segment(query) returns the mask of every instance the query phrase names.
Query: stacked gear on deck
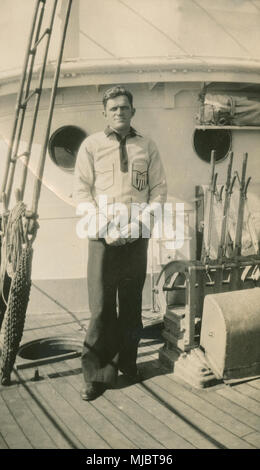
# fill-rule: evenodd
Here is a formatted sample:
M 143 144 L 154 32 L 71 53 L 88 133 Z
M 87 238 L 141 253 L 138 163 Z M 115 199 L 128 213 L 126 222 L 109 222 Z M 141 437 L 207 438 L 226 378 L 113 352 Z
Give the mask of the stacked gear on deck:
M 4 325 L 3 343 L 1 358 L 1 384 L 9 385 L 11 374 L 22 337 L 31 284 L 31 271 L 33 251 L 32 246 L 38 229 L 37 214 L 50 131 L 61 64 L 67 28 L 72 4 L 72 0 L 68 0 L 60 42 L 56 67 L 51 94 L 47 121 L 42 148 L 35 179 L 32 205 L 29 211 L 23 201 L 27 177 L 27 170 L 32 148 L 48 54 L 50 41 L 58 0 L 53 0 L 49 25 L 41 35 L 41 28 L 45 12 L 46 0 L 36 0 L 32 23 L 17 100 L 14 120 L 0 195 L 3 209 L 0 219 L 1 223 L 0 242 L 1 247 L 0 294 L 0 327 Z M 19 150 L 28 101 L 35 97 L 32 123 L 26 151 L 19 155 Z M 34 90 L 30 89 L 33 75 L 35 58 L 38 46 L 45 37 L 46 40 L 38 85 Z M 10 211 L 8 208 L 12 193 L 16 163 L 19 157 L 23 157 L 24 166 L 19 189 L 16 190 L 16 204 Z
M 216 377 L 209 370 L 202 352 L 199 348 L 201 324 L 204 300 L 207 295 L 250 289 L 260 286 L 260 265 L 259 242 L 252 237 L 251 250 L 250 254 L 244 256 L 243 249 L 245 228 L 247 231 L 249 216 L 246 212 L 248 187 L 251 179 L 246 177 L 248 155 L 244 153 L 241 176 L 236 172 L 232 175 L 233 153 L 230 152 L 225 185 L 218 187 L 217 182 L 217 174 L 215 170 L 215 150 L 211 156 L 211 168 L 210 183 L 206 189 L 204 211 L 202 246 L 199 259 L 193 260 L 183 260 L 173 261 L 165 265 L 158 278 L 156 288 L 158 302 L 161 309 L 165 314 L 163 336 L 165 340 L 165 344 L 159 354 L 160 361 L 168 367 L 173 368 L 176 375 L 179 367 L 182 379 L 186 373 L 193 385 L 201 387 L 208 386 L 216 381 Z M 234 192 L 235 185 L 238 186 L 239 198 Z M 183 295 L 174 296 L 177 291 Z M 180 367 L 182 360 L 186 367 Z M 201 200 L 196 202 L 201 205 Z M 199 370 L 195 368 L 199 365 Z

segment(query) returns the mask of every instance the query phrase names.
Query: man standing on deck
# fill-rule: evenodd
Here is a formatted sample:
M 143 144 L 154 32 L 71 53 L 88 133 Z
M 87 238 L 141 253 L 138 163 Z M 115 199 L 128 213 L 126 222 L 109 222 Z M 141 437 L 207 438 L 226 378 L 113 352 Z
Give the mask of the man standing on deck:
M 150 217 L 153 213 L 153 205 L 165 203 L 167 191 L 165 175 L 157 148 L 153 141 L 143 136 L 131 127 L 131 121 L 135 113 L 132 94 L 122 86 L 116 86 L 106 91 L 103 98 L 104 109 L 103 114 L 107 123 L 107 128 L 86 138 L 79 149 L 75 170 L 74 183 L 74 199 L 78 207 L 77 214 L 82 213 L 82 207 L 92 207 L 92 229 L 88 232 L 89 240 L 88 271 L 87 278 L 91 319 L 84 343 L 82 357 L 82 364 L 85 386 L 81 393 L 82 400 L 93 400 L 106 390 L 104 389 L 115 386 L 118 370 L 135 380 L 139 377 L 136 363 L 138 345 L 142 329 L 142 291 L 146 275 L 148 239 L 150 235 Z M 117 211 L 121 212 L 122 207 L 127 209 L 119 220 L 116 216 Z M 133 217 L 135 206 L 142 207 L 137 216 Z M 104 203 L 104 209 L 100 203 L 101 199 Z

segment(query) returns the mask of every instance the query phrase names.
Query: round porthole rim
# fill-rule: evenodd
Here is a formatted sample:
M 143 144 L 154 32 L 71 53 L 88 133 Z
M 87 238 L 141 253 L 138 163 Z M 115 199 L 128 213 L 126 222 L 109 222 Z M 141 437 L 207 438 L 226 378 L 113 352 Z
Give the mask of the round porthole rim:
M 87 136 L 88 135 L 85 130 L 78 126 L 74 124 L 67 124 L 60 127 L 59 127 L 54 131 L 49 139 L 48 144 L 48 151 L 49 157 L 53 164 L 62 171 L 66 172 L 67 173 L 73 174 L 75 166 L 71 167 L 72 168 L 65 167 L 57 163 L 55 159 L 52 155 L 52 150 L 51 146 L 54 140 L 57 135 L 58 134 L 67 128 L 73 128 L 80 132 L 85 136 L 82 140 L 83 141 Z
M 215 161 L 216 164 L 218 164 L 222 162 L 227 158 L 229 153 L 232 149 L 232 133 L 230 129 L 225 129 L 223 126 L 223 129 L 196 129 L 196 127 L 193 131 L 192 138 L 192 144 L 193 150 L 195 154 L 200 160 L 206 164 L 210 164 L 210 160 L 208 161 L 207 161 L 204 159 L 198 154 L 194 144 L 194 136 L 196 131 L 200 131 L 204 132 L 209 130 L 214 131 L 226 131 L 228 134 L 230 138 L 229 148 L 228 149 L 225 155 L 221 158 Z

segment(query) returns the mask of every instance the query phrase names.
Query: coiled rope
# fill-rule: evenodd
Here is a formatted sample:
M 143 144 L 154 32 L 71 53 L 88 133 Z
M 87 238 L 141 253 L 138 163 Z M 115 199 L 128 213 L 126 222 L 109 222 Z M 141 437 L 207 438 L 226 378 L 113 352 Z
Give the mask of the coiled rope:
M 26 207 L 23 202 L 18 202 L 14 208 L 10 212 L 7 217 L 4 214 L 3 218 L 1 257 L 0 285 L 3 285 L 6 272 L 9 277 L 13 278 L 21 255 L 22 248 L 26 241 L 25 227 L 24 225 L 23 218 L 25 215 Z
M 5 320 L 4 336 L 1 363 L 1 383 L 7 386 L 10 382 L 10 377 L 22 337 L 27 307 L 29 299 L 31 283 L 32 243 L 33 238 L 29 239 L 28 234 L 28 219 L 26 216 L 26 207 L 24 203 L 20 201 L 16 205 L 8 214 L 3 217 L 2 232 L 1 265 L 0 281 L 3 301 L 6 307 L 4 314 Z M 6 294 L 5 284 L 9 277 L 9 287 Z

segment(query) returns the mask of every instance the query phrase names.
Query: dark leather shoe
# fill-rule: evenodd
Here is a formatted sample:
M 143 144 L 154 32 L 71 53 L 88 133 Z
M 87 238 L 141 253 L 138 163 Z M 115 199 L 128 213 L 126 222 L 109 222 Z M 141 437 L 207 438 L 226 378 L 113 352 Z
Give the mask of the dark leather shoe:
M 136 382 L 140 382 L 142 381 L 142 377 L 140 372 L 137 368 L 136 366 L 132 367 L 123 367 L 119 369 L 123 374 L 124 375 L 131 380 L 135 381 Z
M 95 399 L 104 393 L 106 386 L 104 383 L 98 382 L 89 382 L 87 383 L 86 383 L 84 388 L 81 390 L 80 395 L 82 399 L 86 401 L 90 401 Z

